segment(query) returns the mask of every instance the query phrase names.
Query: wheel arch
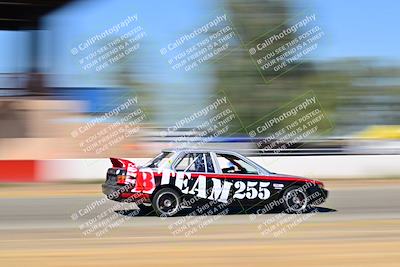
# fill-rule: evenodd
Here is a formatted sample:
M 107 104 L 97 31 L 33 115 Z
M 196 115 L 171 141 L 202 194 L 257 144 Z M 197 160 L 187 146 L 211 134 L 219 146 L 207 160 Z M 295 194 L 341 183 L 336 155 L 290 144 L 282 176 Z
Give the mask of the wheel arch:
M 281 191 L 280 189 L 279 196 L 280 198 L 283 197 L 284 194 L 289 188 L 294 187 L 301 187 L 305 184 L 307 183 L 301 182 L 293 182 L 295 183 L 290 183 L 285 186 Z
M 165 188 L 169 188 L 174 190 L 180 195 L 178 196 L 182 196 L 184 195 L 179 188 L 174 185 L 170 184 L 163 184 L 165 185 L 160 185 L 156 186 L 155 190 L 152 192 L 151 196 L 151 200 L 152 200 L 156 193 L 160 190 Z

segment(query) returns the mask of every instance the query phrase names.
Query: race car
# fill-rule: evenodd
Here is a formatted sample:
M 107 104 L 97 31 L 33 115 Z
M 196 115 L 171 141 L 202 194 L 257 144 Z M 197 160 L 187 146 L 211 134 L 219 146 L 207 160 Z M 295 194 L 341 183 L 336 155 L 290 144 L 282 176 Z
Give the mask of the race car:
M 311 206 L 321 204 L 326 200 L 328 193 L 322 182 L 300 177 L 274 173 L 267 170 L 258 164 L 237 152 L 222 150 L 177 149 L 164 150 L 143 166 L 138 166 L 134 163 L 126 159 L 110 158 L 113 165 L 107 172 L 106 181 L 102 185 L 102 192 L 111 200 L 127 202 L 136 202 L 140 209 L 149 212 L 155 211 L 157 215 L 166 217 L 175 215 L 183 208 L 189 208 L 200 203 L 208 202 L 219 203 L 226 203 L 244 208 L 261 207 L 263 211 L 269 211 L 278 207 L 289 213 L 301 213 L 307 211 Z

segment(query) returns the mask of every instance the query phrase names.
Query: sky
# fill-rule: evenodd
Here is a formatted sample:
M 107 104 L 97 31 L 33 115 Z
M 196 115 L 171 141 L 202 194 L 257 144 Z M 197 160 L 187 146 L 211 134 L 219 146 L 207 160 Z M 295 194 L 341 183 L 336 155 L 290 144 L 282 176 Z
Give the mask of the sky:
M 317 55 L 322 59 L 326 59 L 350 57 L 379 57 L 387 59 L 400 59 L 400 53 L 398 47 L 400 40 L 399 30 L 400 20 L 398 13 L 400 9 L 400 2 L 393 0 L 337 0 L 333 1 L 319 0 L 307 0 L 310 6 L 315 7 L 328 36 L 328 41 Z
M 53 81 L 55 86 L 112 86 L 112 80 L 105 75 L 87 75 L 82 72 L 77 60 L 70 52 L 71 48 L 95 33 L 100 32 L 110 25 L 114 25 L 129 15 L 138 14 L 140 23 L 147 33 L 144 45 L 137 55 L 140 62 L 140 54 L 151 55 L 142 68 L 149 74 L 148 80 L 156 76 L 159 83 L 176 84 L 178 80 L 181 87 L 190 82 L 193 87 L 193 80 L 204 80 L 206 73 L 179 73 L 173 72 L 166 62 L 165 58 L 154 52 L 184 32 L 190 31 L 206 22 L 218 12 L 213 0 L 173 1 L 142 1 L 118 0 L 114 1 L 100 0 L 87 0 L 74 3 L 49 15 L 42 21 L 44 28 L 51 30 L 41 32 L 41 66 L 43 70 L 66 75 L 58 75 L 57 80 Z M 319 60 L 327 60 L 341 58 L 369 57 L 396 60 L 400 59 L 400 54 L 398 48 L 400 37 L 397 33 L 400 18 L 397 13 L 400 7 L 400 1 L 380 0 L 338 0 L 332 1 L 318 0 L 293 1 L 293 7 L 303 8 L 307 5 L 317 15 L 317 19 L 326 34 L 323 45 L 312 55 Z M 27 69 L 27 57 L 26 42 L 30 36 L 25 33 L 0 31 L 0 73 L 21 72 Z M 81 79 L 70 79 L 70 75 L 81 75 Z M 56 47 L 48 46 L 51 40 L 57 43 Z

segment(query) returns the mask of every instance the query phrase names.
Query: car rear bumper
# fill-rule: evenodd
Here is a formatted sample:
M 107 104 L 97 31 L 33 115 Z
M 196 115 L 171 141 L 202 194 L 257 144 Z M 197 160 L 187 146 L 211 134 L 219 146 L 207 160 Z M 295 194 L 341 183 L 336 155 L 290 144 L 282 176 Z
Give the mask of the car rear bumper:
M 133 192 L 131 192 L 132 188 L 131 186 L 112 185 L 107 183 L 103 183 L 102 186 L 102 192 L 106 195 L 108 199 L 121 202 L 129 201 L 132 202 L 136 202 L 140 201 L 146 203 L 150 202 L 150 195 L 148 194 Z
M 106 184 L 108 183 L 103 183 L 102 186 L 102 192 L 106 195 L 108 199 L 115 200 L 119 198 L 121 193 L 123 193 L 119 190 L 121 190 L 121 186 Z

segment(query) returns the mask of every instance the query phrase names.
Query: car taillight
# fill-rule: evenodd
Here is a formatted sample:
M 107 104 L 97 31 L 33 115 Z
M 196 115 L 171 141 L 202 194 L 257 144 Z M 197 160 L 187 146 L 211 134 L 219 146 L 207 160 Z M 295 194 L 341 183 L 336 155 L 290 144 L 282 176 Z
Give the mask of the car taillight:
M 118 175 L 117 178 L 117 184 L 125 184 L 126 178 L 126 176 L 124 175 Z

